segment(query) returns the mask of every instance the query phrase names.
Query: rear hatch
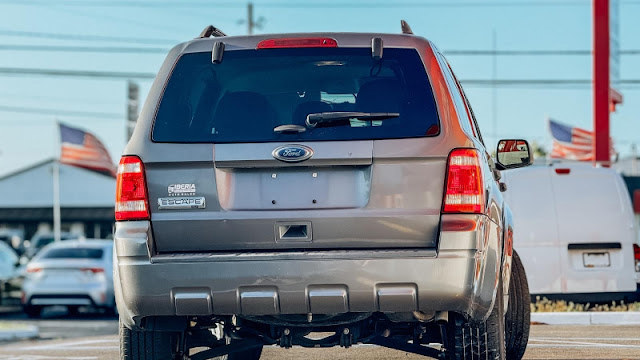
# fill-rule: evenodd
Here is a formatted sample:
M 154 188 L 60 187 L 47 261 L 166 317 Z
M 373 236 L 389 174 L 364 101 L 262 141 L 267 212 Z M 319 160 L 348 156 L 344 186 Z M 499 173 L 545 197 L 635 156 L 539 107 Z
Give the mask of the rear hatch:
M 172 153 L 160 162 L 145 162 L 155 248 L 159 252 L 188 252 L 317 249 L 416 248 L 435 247 L 442 201 L 446 156 L 429 154 L 429 145 L 437 141 L 439 125 L 435 102 L 421 58 L 415 49 L 385 49 L 382 60 L 372 58 L 370 48 L 287 48 L 225 51 L 222 63 L 211 63 L 211 52 L 183 54 L 179 59 L 167 84 L 157 112 L 150 145 L 159 152 Z

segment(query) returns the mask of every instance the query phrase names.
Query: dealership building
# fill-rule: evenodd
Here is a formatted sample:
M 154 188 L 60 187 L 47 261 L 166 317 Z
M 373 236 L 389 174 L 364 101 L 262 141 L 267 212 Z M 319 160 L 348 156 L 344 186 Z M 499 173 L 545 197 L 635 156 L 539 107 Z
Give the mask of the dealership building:
M 115 179 L 111 176 L 81 168 L 59 163 L 59 189 L 62 231 L 74 233 L 89 238 L 112 238 L 114 220 Z M 0 178 L 0 231 L 14 229 L 21 232 L 25 239 L 29 239 L 37 232 L 53 232 L 54 173 L 57 160 L 49 159 L 4 176 Z

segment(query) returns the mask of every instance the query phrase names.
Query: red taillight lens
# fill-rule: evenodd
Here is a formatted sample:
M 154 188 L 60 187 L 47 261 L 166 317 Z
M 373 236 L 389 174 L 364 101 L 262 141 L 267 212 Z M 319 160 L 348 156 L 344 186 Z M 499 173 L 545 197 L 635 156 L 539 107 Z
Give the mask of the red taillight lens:
M 640 261 L 640 246 L 637 244 L 633 244 L 634 254 L 634 258 L 636 261 Z
M 455 149 L 449 155 L 447 179 L 444 201 L 443 212 L 448 213 L 484 213 L 485 201 L 482 171 L 477 150 L 473 149 Z
M 570 174 L 571 170 L 570 168 L 557 168 L 556 167 L 555 172 L 560 175 L 565 175 Z
M 41 271 L 42 269 L 43 268 L 35 267 L 27 267 L 26 272 L 29 273 L 36 273 Z
M 116 190 L 115 215 L 116 220 L 148 220 L 149 216 L 148 197 L 147 198 L 146 184 L 144 174 L 144 167 L 142 162 L 137 156 L 123 156 L 119 164 L 118 168 Z
M 100 273 L 104 273 L 104 269 L 102 268 L 82 268 L 81 271 L 95 273 L 93 274 Z
M 332 47 L 337 47 L 337 40 L 330 38 L 316 37 L 318 38 L 288 38 L 268 39 L 260 41 L 257 45 L 257 49 L 289 48 L 309 48 Z

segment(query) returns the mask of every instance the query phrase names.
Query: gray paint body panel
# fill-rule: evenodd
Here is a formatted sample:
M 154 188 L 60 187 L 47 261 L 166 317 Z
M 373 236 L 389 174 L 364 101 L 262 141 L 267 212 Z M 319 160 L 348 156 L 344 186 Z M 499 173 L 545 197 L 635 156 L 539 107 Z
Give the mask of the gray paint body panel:
M 139 327 L 141 319 L 148 316 L 209 313 L 219 315 L 264 315 L 355 312 L 457 311 L 479 320 L 487 316 L 492 307 L 503 260 L 503 201 L 486 159 L 482 161 L 487 203 L 485 215 L 441 215 L 447 156 L 453 148 L 475 148 L 488 157 L 483 144 L 462 128 L 445 82 L 441 78 L 436 89 L 433 55 L 438 50 L 425 39 L 408 35 L 327 33 L 323 34 L 287 34 L 286 37 L 325 36 L 335 38 L 342 47 L 370 47 L 372 37 L 382 37 L 385 47 L 416 48 L 423 59 L 436 96 L 440 121 L 440 134 L 432 137 L 379 140 L 293 143 L 310 147 L 315 152 L 310 159 L 296 163 L 277 161 L 271 154 L 276 147 L 292 143 L 225 144 L 180 144 L 151 142 L 152 123 L 167 79 L 181 53 L 211 51 L 214 41 L 224 41 L 226 51 L 255 48 L 259 41 L 284 35 L 267 35 L 194 40 L 173 47 L 158 73 L 124 154 L 140 156 L 145 165 L 152 221 L 117 222 L 115 237 L 118 265 L 115 272 L 117 301 L 124 324 Z M 196 184 L 196 196 L 206 197 L 205 209 L 159 210 L 156 199 L 166 197 L 169 184 Z M 310 236 L 302 241 L 278 241 L 278 224 L 309 224 Z M 472 221 L 477 225 L 473 231 L 442 230 L 443 221 Z

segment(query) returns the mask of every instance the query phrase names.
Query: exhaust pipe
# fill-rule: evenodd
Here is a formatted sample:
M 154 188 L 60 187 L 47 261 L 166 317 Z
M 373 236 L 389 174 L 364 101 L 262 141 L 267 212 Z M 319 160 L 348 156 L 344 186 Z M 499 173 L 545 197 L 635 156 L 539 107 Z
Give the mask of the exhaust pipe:
M 439 311 L 435 313 L 435 322 L 439 325 L 443 325 L 448 323 L 448 312 L 446 311 Z
M 414 318 L 421 322 L 428 322 L 434 319 L 435 313 L 433 312 L 428 312 L 428 313 L 421 311 L 413 311 L 412 314 Z

